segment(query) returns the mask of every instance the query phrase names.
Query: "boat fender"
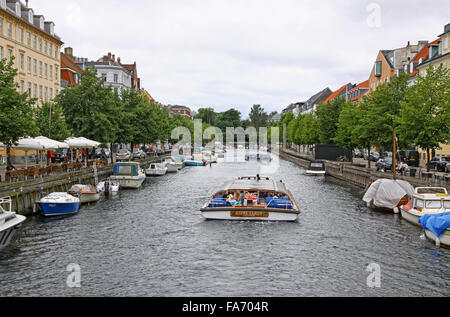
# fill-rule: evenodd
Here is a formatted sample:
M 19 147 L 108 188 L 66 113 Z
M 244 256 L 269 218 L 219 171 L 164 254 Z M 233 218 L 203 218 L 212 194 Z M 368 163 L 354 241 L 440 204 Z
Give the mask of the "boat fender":
M 398 207 L 394 207 L 396 208 L 393 208 L 394 214 L 399 214 L 400 212 L 399 208 Z
M 440 245 L 440 241 L 439 237 L 437 237 L 435 243 L 436 241 L 436 247 L 438 247 L 439 249 Z

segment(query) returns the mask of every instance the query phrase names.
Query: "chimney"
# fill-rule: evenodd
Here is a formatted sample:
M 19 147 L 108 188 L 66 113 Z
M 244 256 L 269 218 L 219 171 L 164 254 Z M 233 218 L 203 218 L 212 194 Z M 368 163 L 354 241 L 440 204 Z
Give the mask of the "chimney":
M 28 0 L 24 1 L 26 2 L 26 8 L 28 8 L 29 1 Z
M 73 57 L 73 48 L 69 47 L 66 47 L 64 50 L 64 54 L 69 56 L 72 57 Z
M 117 61 L 120 65 L 121 61 L 121 59 L 122 58 L 118 57 Z
M 111 54 L 112 53 L 108 52 L 108 58 L 111 59 Z
M 115 55 L 113 53 L 112 58 L 112 59 L 115 63 Z

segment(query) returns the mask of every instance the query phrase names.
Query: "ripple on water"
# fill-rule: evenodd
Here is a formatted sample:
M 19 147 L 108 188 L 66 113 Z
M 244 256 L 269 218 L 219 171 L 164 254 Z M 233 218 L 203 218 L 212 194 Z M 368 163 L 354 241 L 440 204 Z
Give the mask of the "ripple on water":
M 436 249 L 432 243 L 420 239 L 421 230 L 401 220 L 399 216 L 374 212 L 362 204 L 360 190 L 338 184 L 334 180 L 305 177 L 304 170 L 288 162 L 282 161 L 277 175 L 282 175 L 300 206 L 302 213 L 297 223 L 261 223 L 204 221 L 199 210 L 212 190 L 231 177 L 256 174 L 260 171 L 258 163 L 231 164 L 225 163 L 206 168 L 187 168 L 178 173 L 148 180 L 143 188 L 137 191 L 123 191 L 118 197 L 83 207 L 79 215 L 53 220 L 29 219 L 16 235 L 11 247 L 0 255 L 0 296 L 265 296 L 450 296 L 450 251 Z M 374 262 L 381 266 L 381 289 L 368 289 L 366 266 Z M 81 266 L 81 289 L 69 289 L 66 284 L 68 275 L 67 266 L 72 262 Z

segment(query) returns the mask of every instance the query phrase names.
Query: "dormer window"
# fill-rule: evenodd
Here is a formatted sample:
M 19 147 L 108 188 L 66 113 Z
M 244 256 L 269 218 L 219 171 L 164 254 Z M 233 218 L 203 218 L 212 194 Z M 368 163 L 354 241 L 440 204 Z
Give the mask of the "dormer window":
M 21 15 L 21 6 L 19 1 L 17 1 L 15 5 L 15 9 L 16 15 L 20 17 Z
M 375 75 L 376 77 L 380 77 L 382 72 L 382 61 L 378 61 L 376 62 L 375 63 Z
M 2 9 L 6 9 L 6 0 L 0 0 L 0 6 Z

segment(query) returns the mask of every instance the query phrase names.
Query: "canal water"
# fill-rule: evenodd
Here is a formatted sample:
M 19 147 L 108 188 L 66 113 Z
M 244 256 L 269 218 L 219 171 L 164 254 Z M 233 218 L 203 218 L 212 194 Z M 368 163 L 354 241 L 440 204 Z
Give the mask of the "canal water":
M 220 222 L 203 220 L 199 210 L 212 190 L 219 184 L 234 177 L 260 173 L 260 163 L 220 163 L 211 167 L 186 168 L 177 174 L 169 174 L 163 177 L 148 179 L 141 191 L 122 191 L 119 197 L 103 200 L 95 204 L 83 207 L 78 215 L 66 218 L 47 220 L 35 217 L 29 219 L 16 235 L 10 247 L 0 254 L 0 296 L 224 296 L 278 296 L 450 296 L 450 251 L 436 248 L 432 242 L 421 239 L 421 229 L 404 221 L 398 216 L 371 211 L 361 200 L 361 190 L 338 183 L 332 179 L 311 178 L 304 175 L 304 169 L 282 160 L 275 178 L 281 178 L 288 184 L 302 211 L 297 223 Z M 368 266 L 380 268 L 380 283 L 374 288 L 369 287 L 373 271 L 367 271 Z M 72 288 L 74 282 L 80 281 L 80 287 Z M 80 279 L 72 278 L 78 271 Z

